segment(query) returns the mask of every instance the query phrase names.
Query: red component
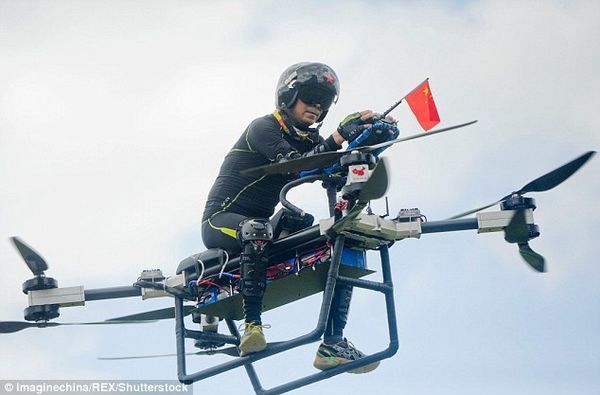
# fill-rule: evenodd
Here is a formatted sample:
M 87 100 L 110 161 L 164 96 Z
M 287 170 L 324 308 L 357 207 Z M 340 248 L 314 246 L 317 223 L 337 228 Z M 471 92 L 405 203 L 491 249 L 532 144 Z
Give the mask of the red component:
M 335 210 L 340 211 L 342 211 L 348 207 L 348 200 L 344 199 L 335 204 Z
M 333 85 L 334 81 L 334 78 L 332 74 L 327 74 L 326 78 L 326 82 L 331 85 Z
M 359 169 L 355 168 L 352 171 L 353 174 L 358 174 L 356 175 L 363 176 L 365 173 L 366 167 L 364 166 Z

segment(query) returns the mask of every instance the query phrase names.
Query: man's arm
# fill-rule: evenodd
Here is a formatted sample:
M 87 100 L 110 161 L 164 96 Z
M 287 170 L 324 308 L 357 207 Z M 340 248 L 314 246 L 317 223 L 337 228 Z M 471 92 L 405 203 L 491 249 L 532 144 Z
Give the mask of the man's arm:
M 300 153 L 285 140 L 281 131 L 278 126 L 275 126 L 266 119 L 258 120 L 251 125 L 247 132 L 247 138 L 249 143 L 253 150 L 259 152 L 273 162 L 292 159 L 304 156 L 309 156 L 325 152 L 339 150 L 342 146 L 343 141 L 351 142 L 357 137 L 367 128 L 372 125 L 368 122 L 376 115 L 370 110 L 364 111 L 355 113 L 348 116 L 340 123 L 337 129 L 326 139 L 320 139 L 319 143 L 309 151 L 303 154 Z
M 283 134 L 280 129 L 263 118 L 251 124 L 247 131 L 247 141 L 252 150 L 260 153 L 271 161 L 276 162 L 282 160 L 312 155 L 319 153 L 338 150 L 341 146 L 338 141 L 343 142 L 344 141 L 337 131 L 326 139 L 322 139 L 309 151 L 303 154 L 299 152 L 284 139 Z

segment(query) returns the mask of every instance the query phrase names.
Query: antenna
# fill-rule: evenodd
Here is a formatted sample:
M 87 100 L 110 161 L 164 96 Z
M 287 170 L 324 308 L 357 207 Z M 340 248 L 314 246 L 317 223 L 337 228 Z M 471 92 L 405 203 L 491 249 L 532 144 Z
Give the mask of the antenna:
M 386 196 L 385 195 L 386 212 L 386 214 L 382 216 L 379 217 L 383 218 L 388 217 L 389 215 L 389 206 L 388 197 Z

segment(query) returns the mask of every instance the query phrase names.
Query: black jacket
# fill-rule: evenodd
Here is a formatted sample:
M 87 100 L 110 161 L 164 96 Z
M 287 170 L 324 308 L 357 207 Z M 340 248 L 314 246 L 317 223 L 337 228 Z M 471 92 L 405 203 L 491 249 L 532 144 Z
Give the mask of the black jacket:
M 203 217 L 204 221 L 221 212 L 232 212 L 249 217 L 269 218 L 273 213 L 275 207 L 279 201 L 279 194 L 283 186 L 292 179 L 288 176 L 279 175 L 259 176 L 240 175 L 241 170 L 272 163 L 294 154 L 309 154 L 336 150 L 340 148 L 330 136 L 326 141 L 316 132 L 311 132 L 308 139 L 298 140 L 286 133 L 273 115 L 271 114 L 253 120 L 226 156 L 221 166 L 218 176 L 209 193 Z

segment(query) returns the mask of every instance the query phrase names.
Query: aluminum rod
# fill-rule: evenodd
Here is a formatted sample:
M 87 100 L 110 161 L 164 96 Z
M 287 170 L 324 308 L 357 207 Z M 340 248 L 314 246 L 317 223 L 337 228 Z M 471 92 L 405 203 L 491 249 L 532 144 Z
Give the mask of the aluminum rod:
M 261 384 L 255 369 L 252 363 L 246 363 L 244 367 L 254 389 L 257 394 L 261 394 L 264 390 Z M 241 339 L 241 336 L 236 325 L 234 321 L 230 319 L 225 319 L 226 323 L 231 334 L 236 338 Z
M 389 260 L 388 246 L 382 246 L 380 252 L 384 282 L 388 287 L 380 291 L 385 294 L 386 304 L 386 308 L 388 316 L 388 326 L 390 338 L 389 346 L 384 350 L 349 363 L 343 364 L 337 367 L 330 369 L 304 377 L 292 381 L 264 391 L 262 387 L 257 390 L 255 386 L 255 392 L 260 395 L 277 395 L 317 382 L 330 378 L 342 373 L 391 357 L 397 352 L 399 345 L 393 291 L 393 286 L 391 274 L 391 266 Z
M 189 383 L 199 381 L 247 364 L 290 349 L 319 340 L 325 330 L 327 318 L 333 297 L 333 293 L 343 250 L 345 237 L 342 235 L 338 235 L 334 247 L 334 252 L 327 277 L 327 281 L 323 296 L 323 300 L 317 326 L 313 331 L 288 341 L 271 346 L 265 350 L 260 352 L 247 355 L 238 359 L 217 365 L 189 375 L 185 373 L 185 350 L 184 345 L 185 331 L 183 319 L 183 303 L 181 298 L 176 297 L 176 330 L 178 362 L 178 377 L 181 383 Z
M 311 183 L 318 180 L 320 180 L 324 177 L 320 174 L 316 175 L 312 175 L 296 179 L 288 183 L 281 189 L 279 197 L 280 202 L 283 206 L 301 217 L 305 216 L 306 212 L 297 206 L 291 203 L 286 197 L 287 193 L 293 188 L 297 186 L 301 185 L 305 183 Z
M 175 328 L 176 338 L 177 360 L 178 379 L 185 384 L 190 384 L 194 381 L 188 379 L 186 373 L 185 343 L 185 331 L 184 320 L 183 299 L 179 297 L 175 297 Z
M 337 280 L 340 276 L 338 272 L 345 240 L 344 235 L 337 235 L 334 245 L 334 249 L 328 274 L 319 316 L 316 328 L 311 332 L 288 341 L 271 345 L 263 351 L 245 356 L 189 375 L 185 371 L 185 349 L 184 341 L 185 337 L 192 337 L 192 332 L 185 329 L 183 318 L 183 301 L 180 297 L 176 297 L 176 328 L 178 363 L 178 378 L 182 383 L 189 384 L 243 366 L 246 370 L 256 394 L 261 395 L 272 395 L 279 394 L 311 384 L 392 356 L 398 351 L 398 339 L 391 272 L 389 258 L 388 247 L 383 245 L 380 249 L 380 254 L 384 283 L 365 282 L 356 284 L 385 294 L 390 341 L 388 346 L 385 350 L 346 364 L 301 378 L 267 390 L 263 388 L 252 364 L 256 361 L 293 348 L 319 340 L 324 332 Z M 239 339 L 240 335 L 233 320 L 227 319 L 226 323 L 231 333 L 231 338 Z
M 230 344 L 239 345 L 239 339 L 234 336 L 221 334 L 212 332 L 205 332 L 194 330 L 185 329 L 185 337 L 194 339 L 199 340 L 204 340 L 216 342 L 224 342 Z
M 387 284 L 374 281 L 367 280 L 361 279 L 357 279 L 340 275 L 337 280 L 338 282 L 350 285 L 356 287 L 367 289 L 384 293 L 390 286 Z
M 122 286 L 120 287 L 114 287 L 84 290 L 84 295 L 85 301 L 92 301 L 99 300 L 141 296 L 142 292 L 141 287 L 127 286 Z
M 448 232 L 452 231 L 471 230 L 478 229 L 478 223 L 477 218 L 469 218 L 465 219 L 449 220 L 424 222 L 421 225 L 422 234 L 431 233 Z

